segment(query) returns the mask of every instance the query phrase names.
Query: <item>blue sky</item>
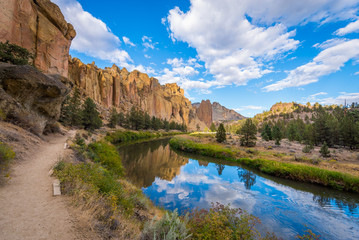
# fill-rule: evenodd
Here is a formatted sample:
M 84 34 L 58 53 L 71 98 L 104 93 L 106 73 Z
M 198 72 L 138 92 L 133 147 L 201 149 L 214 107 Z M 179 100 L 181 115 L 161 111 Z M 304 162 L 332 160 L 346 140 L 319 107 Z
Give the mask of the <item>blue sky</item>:
M 209 99 L 248 116 L 267 110 L 276 102 L 318 102 L 324 104 L 343 104 L 345 99 L 349 102 L 359 102 L 359 0 L 304 0 L 300 1 L 274 0 L 166 0 L 147 1 L 133 0 L 129 1 L 53 0 L 61 9 L 66 19 L 74 25 L 77 35 L 72 44 L 70 54 L 86 63 L 96 62 L 96 65 L 102 68 L 110 66 L 114 63 L 129 70 L 137 69 L 159 79 L 161 83 L 176 83 L 185 90 L 185 94 L 193 102 Z

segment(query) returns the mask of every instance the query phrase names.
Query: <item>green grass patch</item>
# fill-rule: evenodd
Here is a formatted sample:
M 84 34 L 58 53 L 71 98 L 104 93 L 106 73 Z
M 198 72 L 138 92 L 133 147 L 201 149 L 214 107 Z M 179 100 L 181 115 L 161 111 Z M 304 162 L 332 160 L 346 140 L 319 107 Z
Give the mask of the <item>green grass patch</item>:
M 114 132 L 108 132 L 106 135 L 105 140 L 106 140 L 114 144 L 118 144 L 130 142 L 140 140 L 155 138 L 170 136 L 179 135 L 184 133 L 180 132 L 144 132 L 120 131 L 116 131 Z
M 1 171 L 5 171 L 9 166 L 10 162 L 14 159 L 16 155 L 12 148 L 8 145 L 6 143 L 0 142 L 0 169 Z
M 354 176 L 347 174 L 328 170 L 310 166 L 279 162 L 277 161 L 260 159 L 236 158 L 236 153 L 237 152 L 219 145 L 197 143 L 187 139 L 177 137 L 170 140 L 170 146 L 175 149 L 191 153 L 212 157 L 224 159 L 242 164 L 251 168 L 256 169 L 264 173 L 278 177 L 304 182 L 313 183 L 334 188 L 335 189 L 350 191 L 355 192 L 359 192 L 359 177 Z

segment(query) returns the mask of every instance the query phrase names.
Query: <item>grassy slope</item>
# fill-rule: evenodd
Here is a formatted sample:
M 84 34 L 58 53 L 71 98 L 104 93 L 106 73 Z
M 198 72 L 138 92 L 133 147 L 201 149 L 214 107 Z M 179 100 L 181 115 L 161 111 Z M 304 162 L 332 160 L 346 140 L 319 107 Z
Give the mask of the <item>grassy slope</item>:
M 174 149 L 206 156 L 219 158 L 237 162 L 244 165 L 261 171 L 261 172 L 275 176 L 293 180 L 317 184 L 330 187 L 337 189 L 355 192 L 359 192 L 359 177 L 354 176 L 347 174 L 328 170 L 310 166 L 299 165 L 291 163 L 286 163 L 262 159 L 236 158 L 236 150 L 234 150 L 213 144 L 207 144 L 197 143 L 191 140 L 178 137 L 171 139 L 170 144 Z

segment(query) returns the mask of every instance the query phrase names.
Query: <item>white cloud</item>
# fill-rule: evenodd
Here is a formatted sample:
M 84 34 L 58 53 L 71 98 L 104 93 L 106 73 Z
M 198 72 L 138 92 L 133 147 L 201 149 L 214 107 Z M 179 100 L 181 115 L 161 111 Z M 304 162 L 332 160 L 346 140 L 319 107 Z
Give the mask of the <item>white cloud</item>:
M 324 105 L 330 105 L 335 104 L 339 105 L 344 104 L 345 100 L 347 103 L 347 104 L 351 104 L 353 102 L 359 102 L 359 93 L 342 93 L 342 94 L 334 98 L 332 97 L 321 99 L 317 99 L 317 102 Z
M 77 35 L 72 42 L 71 49 L 85 54 L 89 56 L 103 60 L 106 60 L 116 64 L 121 67 L 125 67 L 131 71 L 136 69 L 147 74 L 155 74 L 155 70 L 150 67 L 146 67 L 142 65 L 134 65 L 133 61 L 127 52 L 121 49 L 121 41 L 109 28 L 103 21 L 93 16 L 82 8 L 81 4 L 75 0 L 53 0 L 60 8 L 66 19 L 68 21 L 74 25 Z M 134 47 L 134 45 L 129 38 L 124 36 L 123 39 L 124 43 Z
M 258 78 L 273 71 L 266 64 L 285 54 L 296 49 L 300 42 L 293 39 L 295 35 L 295 30 L 288 31 L 288 27 L 309 22 L 316 22 L 323 23 L 340 19 L 350 19 L 354 17 L 358 6 L 358 0 L 345 0 L 341 1 L 331 0 L 314 1 L 310 0 L 297 1 L 279 0 L 238 0 L 192 0 L 189 12 L 183 12 L 177 7 L 171 10 L 167 17 L 168 28 L 173 41 L 181 41 L 186 42 L 192 47 L 196 49 L 200 60 L 204 61 L 206 67 L 216 80 L 212 85 L 216 86 L 232 85 L 245 85 L 249 80 Z
M 137 46 L 135 44 L 131 42 L 129 38 L 125 36 L 123 36 L 123 38 L 122 38 L 124 43 L 127 45 L 129 45 L 133 47 Z
M 132 60 L 128 53 L 120 48 L 120 39 L 112 33 L 108 26 L 101 20 L 92 16 L 88 11 L 84 11 L 80 3 L 75 0 L 53 0 L 61 9 L 67 21 L 71 22 L 73 24 L 77 34 L 76 38 L 72 42 L 71 49 L 102 60 L 108 60 L 121 66 L 125 65 L 127 66 Z
M 359 19 L 354 22 L 349 23 L 346 27 L 338 29 L 335 33 L 340 36 L 341 36 L 351 33 L 355 32 L 359 32 Z
M 157 43 L 159 42 L 154 42 L 151 40 L 153 39 L 147 36 L 143 36 L 142 39 L 142 45 L 147 49 L 155 49 L 155 45 L 159 44 Z
M 286 78 L 275 83 L 262 88 L 266 91 L 278 91 L 290 87 L 296 87 L 305 85 L 316 82 L 318 81 L 319 77 L 338 71 L 347 62 L 352 59 L 359 57 L 359 39 L 354 39 L 352 40 L 348 40 L 344 42 L 339 42 L 339 44 L 329 47 L 320 52 L 312 61 L 293 70 L 291 70 Z
M 152 57 L 146 54 L 143 56 L 148 59 L 152 59 L 150 58 Z
M 241 106 L 240 108 L 232 109 L 238 112 L 246 110 L 260 110 L 264 108 L 261 106 L 248 105 L 246 106 Z
M 355 73 L 353 74 L 355 75 L 359 75 L 359 71 Z

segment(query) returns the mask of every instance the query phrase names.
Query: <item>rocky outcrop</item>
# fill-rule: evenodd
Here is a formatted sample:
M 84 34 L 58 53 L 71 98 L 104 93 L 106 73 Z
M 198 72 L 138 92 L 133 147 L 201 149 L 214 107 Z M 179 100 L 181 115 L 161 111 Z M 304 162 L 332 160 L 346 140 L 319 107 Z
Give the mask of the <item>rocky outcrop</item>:
M 212 106 L 210 100 L 202 100 L 202 101 L 198 107 L 196 111 L 198 118 L 202 121 L 203 121 L 209 128 L 212 122 Z
M 8 41 L 28 49 L 34 56 L 34 64 L 37 68 L 46 73 L 59 74 L 67 78 L 68 70 L 68 58 L 70 46 L 72 39 L 77 35 L 72 25 L 66 22 L 58 6 L 49 0 L 0 0 L 0 42 Z
M 130 110 L 132 106 L 136 106 L 149 113 L 150 115 L 180 123 L 184 123 L 191 129 L 195 129 L 198 124 L 202 129 L 206 126 L 197 118 L 195 109 L 192 107 L 191 103 L 184 95 L 184 91 L 176 84 L 169 84 L 161 85 L 156 78 L 150 77 L 146 74 L 136 71 L 128 72 L 125 68 L 121 69 L 114 65 L 110 68 L 100 69 L 94 63 L 90 64 L 84 64 L 77 57 L 69 60 L 69 79 L 87 96 L 92 98 L 98 103 L 106 108 L 117 107 L 121 112 L 126 112 Z
M 60 113 L 61 103 L 70 90 L 61 82 L 67 80 L 59 75 L 45 75 L 38 70 L 30 66 L 18 66 L 0 63 L 0 109 L 7 117 L 7 119 L 38 135 L 41 135 L 46 127 L 55 123 L 59 117 Z
M 212 119 L 214 122 L 223 121 L 235 121 L 240 120 L 246 118 L 232 109 L 229 109 L 221 105 L 217 102 L 213 102 L 212 107 Z
M 235 121 L 240 120 L 246 118 L 232 109 L 229 109 L 221 105 L 217 102 L 213 102 L 213 105 L 209 100 L 203 101 L 203 99 L 201 103 L 193 103 L 193 105 L 192 106 L 196 108 L 197 115 L 200 120 L 205 122 L 207 126 L 210 126 L 212 122 L 231 121 Z

